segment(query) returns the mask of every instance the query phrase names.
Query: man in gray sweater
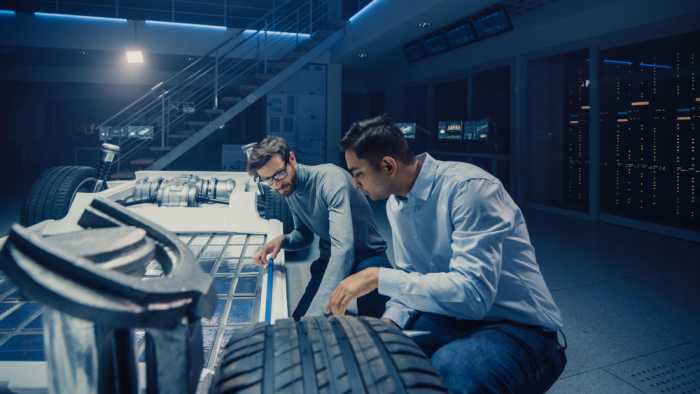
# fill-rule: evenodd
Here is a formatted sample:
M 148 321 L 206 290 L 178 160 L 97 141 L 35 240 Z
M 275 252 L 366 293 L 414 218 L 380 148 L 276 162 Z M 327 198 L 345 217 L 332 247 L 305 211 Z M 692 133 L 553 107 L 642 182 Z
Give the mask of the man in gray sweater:
M 332 293 L 340 282 L 348 276 L 369 267 L 392 267 L 385 255 L 386 244 L 377 231 L 369 204 L 364 194 L 353 187 L 350 175 L 340 167 L 330 164 L 308 166 L 298 163 L 294 154 L 283 139 L 278 137 L 267 137 L 253 147 L 248 158 L 248 173 L 267 184 L 286 199 L 294 219 L 294 229 L 290 233 L 275 238 L 266 243 L 254 257 L 255 262 L 265 266 L 268 256 L 275 258 L 282 248 L 293 250 L 309 246 L 316 234 L 319 238 L 320 257 L 310 265 L 311 279 L 293 315 L 296 320 L 306 315 L 322 315 Z M 357 299 L 358 311 L 360 315 L 379 317 L 383 314 L 388 297 L 382 296 L 375 291 Z

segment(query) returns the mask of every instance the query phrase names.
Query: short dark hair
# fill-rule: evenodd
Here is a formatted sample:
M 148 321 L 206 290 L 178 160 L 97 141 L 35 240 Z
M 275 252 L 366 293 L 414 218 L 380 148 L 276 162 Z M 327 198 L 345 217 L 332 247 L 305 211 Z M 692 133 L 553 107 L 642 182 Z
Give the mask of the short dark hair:
M 340 141 L 340 146 L 343 151 L 352 150 L 356 154 L 358 158 L 369 161 L 373 166 L 378 166 L 384 156 L 390 156 L 395 158 L 405 164 L 411 164 L 415 162 L 415 155 L 400 130 L 386 114 L 355 122 Z
M 284 139 L 280 137 L 268 136 L 253 146 L 250 151 L 247 161 L 247 171 L 249 175 L 256 176 L 258 170 L 266 165 L 275 154 L 279 154 L 285 162 L 288 162 L 290 153 L 290 148 Z

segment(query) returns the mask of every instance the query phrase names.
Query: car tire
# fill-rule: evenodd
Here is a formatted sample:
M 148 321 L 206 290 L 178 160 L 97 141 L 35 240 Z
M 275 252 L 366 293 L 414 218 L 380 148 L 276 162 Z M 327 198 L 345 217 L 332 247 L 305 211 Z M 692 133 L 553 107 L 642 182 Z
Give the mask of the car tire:
M 93 167 L 81 166 L 60 166 L 50 168 L 43 172 L 31 187 L 29 194 L 23 205 L 20 216 L 20 223 L 24 226 L 29 226 L 48 219 L 61 219 L 66 215 L 77 192 L 91 192 L 96 178 L 96 171 Z
M 299 322 L 289 319 L 279 320 L 273 325 L 260 323 L 247 330 L 238 331 L 233 334 L 224 350 L 210 393 L 357 393 L 445 393 L 446 389 L 424 353 L 406 336 L 397 328 L 378 319 L 363 317 L 308 317 Z

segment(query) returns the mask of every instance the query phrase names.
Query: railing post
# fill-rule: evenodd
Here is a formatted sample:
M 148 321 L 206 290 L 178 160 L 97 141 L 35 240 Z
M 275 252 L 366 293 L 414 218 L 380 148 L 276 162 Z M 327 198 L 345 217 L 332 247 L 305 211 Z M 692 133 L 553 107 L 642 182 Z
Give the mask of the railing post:
M 299 35 L 301 27 L 300 22 L 300 9 L 297 9 L 296 24 L 296 29 L 295 27 L 296 33 L 296 41 L 295 46 L 297 46 L 299 42 Z
M 312 34 L 313 32 L 313 0 L 309 0 L 309 34 Z
M 268 27 L 268 22 L 266 19 L 265 23 L 264 40 L 263 50 L 264 62 L 263 74 L 267 74 L 268 70 L 268 65 L 267 44 L 267 37 L 269 25 Z
M 218 52 L 217 50 L 215 58 L 214 79 L 214 109 L 218 109 L 218 103 L 219 71 L 219 57 Z
M 165 97 L 164 95 L 161 99 L 161 106 L 162 110 L 161 117 L 161 147 L 164 148 L 165 146 L 166 124 L 165 118 L 166 106 Z

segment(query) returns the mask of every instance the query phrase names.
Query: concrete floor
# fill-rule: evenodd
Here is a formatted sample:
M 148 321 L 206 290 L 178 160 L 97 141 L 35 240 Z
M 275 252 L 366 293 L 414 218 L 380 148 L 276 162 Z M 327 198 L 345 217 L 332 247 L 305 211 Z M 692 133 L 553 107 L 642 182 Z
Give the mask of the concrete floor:
M 526 215 L 531 235 L 544 276 L 563 314 L 568 342 L 568 364 L 562 376 L 549 392 L 555 393 L 700 393 L 700 256 L 700 244 L 669 238 L 616 226 L 593 223 L 549 213 L 530 211 Z M 308 278 L 308 265 L 318 254 L 315 246 L 306 257 L 287 262 L 290 313 L 300 298 Z M 4 194 L 0 206 L 0 235 L 4 235 L 12 222 L 18 221 L 21 198 Z M 388 236 L 388 229 L 381 204 L 375 205 L 381 235 Z

